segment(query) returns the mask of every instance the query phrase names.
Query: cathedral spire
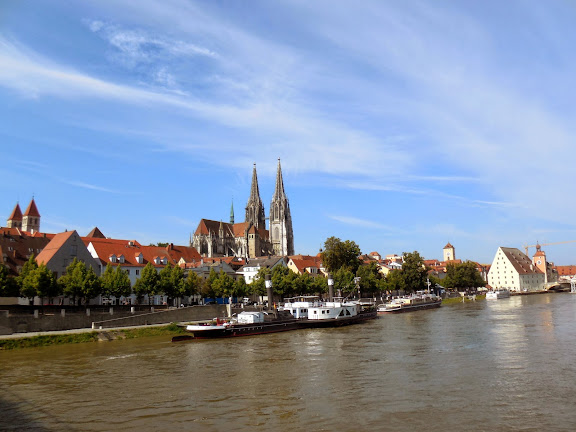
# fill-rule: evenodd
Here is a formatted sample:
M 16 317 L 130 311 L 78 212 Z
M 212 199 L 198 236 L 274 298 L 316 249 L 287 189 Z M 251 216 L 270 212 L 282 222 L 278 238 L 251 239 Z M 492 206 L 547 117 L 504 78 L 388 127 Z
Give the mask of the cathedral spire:
M 234 225 L 234 213 L 233 198 L 232 201 L 230 213 L 230 224 Z
M 279 157 L 277 171 L 275 191 L 270 206 L 270 235 L 272 242 L 274 253 L 281 256 L 288 256 L 294 254 L 294 244 L 292 223 L 289 203 L 284 188 L 281 166 Z
M 250 196 L 246 208 L 246 222 L 251 224 L 258 228 L 265 229 L 265 217 L 264 208 L 259 192 L 258 182 L 256 168 L 256 164 L 254 164 Z
M 283 179 L 280 161 L 280 158 L 278 158 L 278 163 L 276 181 L 275 191 L 273 196 L 272 201 L 280 200 L 284 200 L 287 198 L 286 197 L 284 189 Z

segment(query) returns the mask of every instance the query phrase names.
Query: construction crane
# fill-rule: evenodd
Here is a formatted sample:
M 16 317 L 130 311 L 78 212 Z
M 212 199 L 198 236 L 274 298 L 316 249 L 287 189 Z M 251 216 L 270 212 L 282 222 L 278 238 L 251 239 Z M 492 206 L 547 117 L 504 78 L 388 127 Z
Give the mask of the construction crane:
M 576 240 L 571 240 L 569 241 L 565 241 L 548 243 L 544 243 L 540 244 L 538 243 L 535 245 L 524 245 L 525 253 L 528 257 L 528 249 L 532 247 L 534 247 L 538 248 L 542 246 L 556 245 L 561 244 L 576 242 Z

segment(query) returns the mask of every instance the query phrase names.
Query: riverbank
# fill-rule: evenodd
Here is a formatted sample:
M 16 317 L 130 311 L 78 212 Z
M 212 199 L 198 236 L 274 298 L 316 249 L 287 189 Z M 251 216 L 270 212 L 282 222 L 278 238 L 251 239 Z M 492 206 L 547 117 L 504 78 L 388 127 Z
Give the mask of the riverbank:
M 125 328 L 121 328 L 102 330 L 82 329 L 71 331 L 57 332 L 53 332 L 42 334 L 19 334 L 1 337 L 0 340 L 0 350 L 7 350 L 58 345 L 67 344 L 110 341 L 156 336 L 176 336 L 185 333 L 184 329 L 175 324 L 173 324 L 150 326 L 144 326 Z
M 157 336 L 164 336 L 171 337 L 186 334 L 185 330 L 173 322 L 172 324 L 150 325 L 105 329 L 101 330 L 85 329 L 36 333 L 22 333 L 0 336 L 0 350 L 7 350 L 78 343 L 99 342 Z M 485 299 L 485 295 L 476 295 L 474 299 L 470 296 L 447 298 L 442 301 L 442 305 L 452 305 L 467 302 L 477 301 Z

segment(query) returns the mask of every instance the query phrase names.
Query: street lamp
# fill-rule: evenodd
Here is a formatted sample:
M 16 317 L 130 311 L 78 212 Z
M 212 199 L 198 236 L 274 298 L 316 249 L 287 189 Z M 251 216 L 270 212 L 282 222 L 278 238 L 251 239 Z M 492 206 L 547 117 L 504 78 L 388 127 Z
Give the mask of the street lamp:
M 334 293 L 334 281 L 332 276 L 329 272 L 327 276 L 328 290 L 328 299 L 329 301 L 333 301 Z
M 270 274 L 265 274 L 265 284 L 268 300 L 268 310 L 272 309 L 271 308 L 273 297 L 272 287 L 272 283 Z
M 355 282 L 358 292 L 358 300 L 362 299 L 361 298 L 360 286 L 360 282 L 361 278 L 359 277 L 355 277 L 354 280 L 354 284 Z

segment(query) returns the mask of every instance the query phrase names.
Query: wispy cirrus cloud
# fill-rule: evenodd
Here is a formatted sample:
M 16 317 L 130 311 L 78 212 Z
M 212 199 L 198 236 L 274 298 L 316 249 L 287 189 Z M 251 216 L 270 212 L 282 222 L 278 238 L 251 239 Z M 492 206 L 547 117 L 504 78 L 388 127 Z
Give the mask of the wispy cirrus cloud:
M 69 180 L 61 179 L 62 182 L 72 186 L 97 191 L 109 193 L 118 194 L 123 193 L 119 190 L 117 190 L 106 188 L 101 186 L 73 180 Z
M 170 108 L 183 117 L 192 117 L 252 133 L 256 130 L 263 137 L 253 143 L 274 158 L 279 154 L 286 154 L 284 148 L 292 148 L 283 160 L 303 171 L 311 171 L 348 173 L 355 172 L 359 174 L 368 175 L 381 171 L 384 166 L 392 173 L 396 172 L 409 162 L 409 157 L 402 151 L 392 146 L 388 147 L 365 131 L 342 124 L 305 107 L 286 101 L 274 103 L 254 97 L 238 105 L 233 103 L 235 98 L 228 100 L 191 98 L 158 89 L 154 91 L 144 88 L 120 84 L 97 78 L 65 66 L 56 64 L 29 50 L 0 38 L 0 60 L 4 66 L 0 71 L 0 85 L 18 90 L 34 97 L 47 96 L 78 100 L 93 97 L 103 100 L 149 108 L 161 106 Z M 274 136 L 274 141 L 267 140 L 267 136 Z
M 336 215 L 329 215 L 329 218 L 348 225 L 352 225 L 356 227 L 369 228 L 383 230 L 391 232 L 398 232 L 397 228 L 377 222 L 359 218 L 355 217 Z
M 194 56 L 198 55 L 208 57 L 217 58 L 218 54 L 212 50 L 198 45 L 171 38 L 164 36 L 155 36 L 142 29 L 127 29 L 120 26 L 97 20 L 83 20 L 91 31 L 101 36 L 111 45 L 123 53 L 129 58 L 135 61 L 151 61 L 156 58 L 162 58 L 165 54 L 169 54 L 173 56 Z

